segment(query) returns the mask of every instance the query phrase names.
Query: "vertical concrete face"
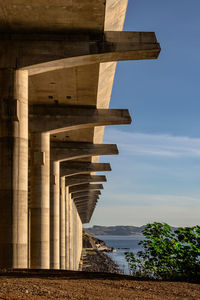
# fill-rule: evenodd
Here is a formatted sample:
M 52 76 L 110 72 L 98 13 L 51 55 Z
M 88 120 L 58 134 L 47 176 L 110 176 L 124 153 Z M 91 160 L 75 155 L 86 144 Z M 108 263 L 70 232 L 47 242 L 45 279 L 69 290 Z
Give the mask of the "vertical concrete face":
M 72 231 L 72 242 L 73 246 L 72 251 L 72 270 L 76 269 L 75 268 L 75 246 L 76 248 L 75 243 L 75 229 L 74 231 L 75 227 L 75 223 L 74 208 L 74 204 L 72 200 L 72 218 L 73 222 Z
M 78 230 L 79 234 L 78 239 L 78 263 L 79 263 L 81 258 L 82 252 L 82 224 L 79 214 L 78 215 Z
M 27 228 L 28 224 L 27 221 L 28 213 L 27 215 L 28 205 L 27 201 L 28 189 L 28 75 L 27 71 L 16 70 L 12 69 L 0 69 L 0 83 L 1 87 L 0 92 L 0 268 L 27 268 L 27 249 L 28 239 Z
M 73 270 L 77 270 L 77 220 L 76 209 L 73 201 Z
M 69 270 L 73 270 L 73 245 L 74 247 L 73 242 L 73 215 L 72 213 L 73 209 L 73 205 L 72 207 L 73 203 L 70 195 L 69 197 Z
M 49 197 L 50 179 L 49 174 L 50 176 L 50 142 L 49 133 L 33 133 L 31 136 L 31 264 L 31 268 L 48 269 L 50 264 L 50 202 Z
M 75 202 L 72 202 L 72 206 L 73 224 L 73 237 L 72 235 L 73 243 L 73 259 L 72 257 L 73 263 L 73 270 L 77 270 L 79 269 L 79 265 L 81 253 L 81 243 L 83 243 L 79 240 L 82 238 L 82 234 L 80 232 L 80 218 L 76 207 L 74 203 Z
M 82 223 L 76 207 L 73 200 L 70 195 L 69 192 L 69 187 L 65 187 L 65 197 L 66 201 L 65 212 L 65 254 L 66 252 L 65 259 L 65 269 L 70 270 L 78 270 L 79 268 L 79 264 L 82 252 Z
M 66 214 L 65 207 L 65 177 L 61 177 L 61 189 L 60 206 L 60 267 L 61 269 L 65 269 L 65 225 L 65 212 Z
M 60 267 L 60 166 L 58 161 L 52 161 L 51 159 L 50 166 L 51 173 L 50 186 L 50 268 L 55 269 L 59 269 Z
M 80 255 L 80 248 L 79 241 L 80 237 L 79 226 L 78 213 L 76 208 L 76 249 L 77 247 L 76 254 L 76 267 L 77 271 L 79 269 Z
M 69 270 L 69 187 L 66 187 L 65 190 L 65 269 L 68 270 Z

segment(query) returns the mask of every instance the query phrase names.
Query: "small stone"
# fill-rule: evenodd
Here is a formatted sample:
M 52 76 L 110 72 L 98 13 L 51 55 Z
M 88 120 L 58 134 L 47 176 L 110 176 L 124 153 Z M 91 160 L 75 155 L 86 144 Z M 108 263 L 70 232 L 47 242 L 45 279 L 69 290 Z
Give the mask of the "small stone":
M 27 294 L 30 292 L 27 290 L 24 292 Z

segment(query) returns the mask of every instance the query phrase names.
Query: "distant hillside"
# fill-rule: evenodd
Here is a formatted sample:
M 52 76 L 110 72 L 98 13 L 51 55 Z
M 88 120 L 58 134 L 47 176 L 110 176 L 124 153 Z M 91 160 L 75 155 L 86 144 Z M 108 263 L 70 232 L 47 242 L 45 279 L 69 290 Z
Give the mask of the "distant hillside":
M 141 235 L 142 233 L 143 228 L 144 230 L 145 225 L 141 226 L 142 227 L 132 226 L 100 226 L 94 225 L 93 227 L 89 228 L 85 228 L 84 230 L 89 233 L 95 235 Z

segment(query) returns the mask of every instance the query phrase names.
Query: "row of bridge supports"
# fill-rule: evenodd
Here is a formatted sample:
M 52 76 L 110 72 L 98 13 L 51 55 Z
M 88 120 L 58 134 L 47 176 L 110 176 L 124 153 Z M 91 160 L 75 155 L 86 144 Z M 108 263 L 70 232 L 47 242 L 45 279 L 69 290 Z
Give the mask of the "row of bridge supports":
M 28 234 L 28 159 L 28 82 L 27 71 L 16 71 L 14 75 L 13 90 L 16 94 L 10 95 L 10 88 L 6 91 L 1 108 L 1 176 L 1 197 L 5 200 L 1 202 L 1 234 L 0 238 L 1 246 L 1 266 L 28 267 L 28 258 L 27 239 L 30 235 L 30 267 L 46 269 L 51 268 L 66 268 L 65 258 L 66 254 L 65 247 L 66 233 L 66 197 L 72 202 L 70 195 L 66 195 L 66 186 L 73 186 L 90 182 L 106 181 L 105 176 L 87 175 L 76 175 L 74 174 L 109 169 L 107 164 L 104 169 L 100 164 L 87 164 L 85 169 L 83 161 L 78 167 L 76 162 L 74 166 L 66 163 L 66 161 L 89 156 L 118 153 L 116 145 L 96 145 L 88 143 L 78 143 L 56 142 L 50 144 L 50 138 L 51 130 L 43 131 L 42 124 L 32 125 L 33 114 L 29 114 L 30 155 L 30 233 Z M 128 124 L 131 120 L 127 110 L 101 110 L 85 108 L 77 109 L 64 107 L 62 115 L 57 112 L 56 117 L 64 128 L 69 130 L 74 126 L 81 127 L 116 124 Z M 71 212 L 69 219 L 69 234 L 73 239 L 73 248 L 78 252 L 77 229 L 80 228 L 77 215 L 77 207 L 81 208 L 81 203 L 71 202 L 68 207 Z M 43 120 L 51 115 L 47 108 L 42 115 L 43 106 L 39 112 L 37 118 Z M 11 100 L 16 102 L 14 108 L 7 104 Z M 60 166 L 64 160 L 63 166 L 60 178 Z M 51 107 L 55 114 L 56 107 Z M 60 129 L 54 125 L 54 130 Z M 17 260 L 12 260 L 12 254 Z M 73 266 L 77 260 L 74 258 Z M 6 77 L 5 71 L 2 78 Z M 75 250 L 71 250 L 71 256 L 72 254 Z M 45 124 L 45 129 L 49 125 Z
M 37 268 L 46 269 L 50 268 L 76 269 L 81 250 L 81 222 L 86 222 L 90 219 L 98 196 L 93 194 L 84 199 L 74 198 L 71 195 L 80 191 L 82 186 L 92 182 L 105 181 L 105 177 L 98 177 L 87 175 L 80 175 L 80 173 L 109 169 L 108 165 L 104 168 L 99 165 L 70 165 L 71 160 L 95 155 L 114 154 L 118 153 L 116 145 L 97 145 L 85 143 L 51 142 L 51 135 L 60 132 L 98 126 L 121 124 L 129 124 L 131 119 L 127 110 L 117 110 L 99 109 L 87 107 L 71 107 L 64 105 L 28 105 L 29 90 L 28 85 L 30 76 L 63 68 L 87 64 L 130 59 L 148 59 L 157 58 L 160 48 L 153 33 L 117 33 L 108 32 L 97 37 L 85 35 L 77 36 L 42 35 L 6 34 L 1 35 L 0 58 L 0 197 L 0 268 Z M 28 186 L 30 186 L 30 200 L 28 203 Z M 88 185 L 88 193 L 90 189 Z

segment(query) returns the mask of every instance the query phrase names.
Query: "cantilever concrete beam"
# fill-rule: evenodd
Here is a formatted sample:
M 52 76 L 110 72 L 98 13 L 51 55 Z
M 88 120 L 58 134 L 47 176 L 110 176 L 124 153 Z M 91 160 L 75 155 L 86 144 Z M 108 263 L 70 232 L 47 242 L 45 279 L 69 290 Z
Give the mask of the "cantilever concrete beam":
M 65 181 L 65 185 L 67 186 L 71 186 L 78 185 L 82 183 L 97 182 L 105 182 L 107 181 L 105 176 L 103 175 L 75 175 L 73 176 L 67 177 Z
M 81 204 L 75 204 L 75 205 L 79 213 L 80 211 L 78 210 L 85 210 L 86 213 L 87 211 L 87 214 L 91 206 L 92 210 L 95 206 L 93 205 L 96 205 L 97 201 L 96 201 L 91 204 L 83 204 L 85 203 Z
M 92 207 L 91 208 L 90 212 L 89 210 L 85 210 L 83 209 L 79 211 L 79 214 L 83 224 L 85 223 L 89 223 L 91 219 L 93 213 L 96 205 Z
M 93 195 L 95 196 L 84 196 L 80 198 L 74 200 L 74 203 L 81 203 L 79 202 L 87 203 L 85 202 L 92 200 L 90 201 L 99 199 L 99 196 L 97 195 Z
M 79 216 L 82 212 L 82 214 L 85 213 L 85 215 L 88 215 L 88 208 L 84 206 L 76 206 L 77 212 L 78 210 Z M 94 206 L 92 208 L 94 211 L 95 207 L 95 203 Z
M 103 189 L 103 185 L 101 184 L 82 184 L 78 185 L 69 187 L 69 193 L 73 193 L 85 191 L 92 190 L 90 191 L 95 190 Z
M 113 155 L 118 154 L 118 150 L 116 145 L 114 144 L 96 144 L 81 142 L 51 142 L 51 159 L 55 161 L 65 161 L 70 160 L 92 156 L 109 155 Z
M 76 161 L 72 161 L 67 162 L 62 162 L 60 165 L 60 174 L 61 178 L 63 176 L 67 177 L 68 176 L 75 175 L 83 173 L 98 172 L 111 171 L 111 168 L 109 163 L 95 163 Z
M 75 202 L 75 205 L 80 206 L 88 207 L 86 208 L 89 209 L 93 204 L 98 202 L 98 199 L 94 198 L 96 199 L 90 199 L 86 200 L 86 198 L 84 201 L 80 202 Z
M 80 213 L 82 211 L 88 212 L 88 208 L 85 204 L 81 204 L 76 206 Z M 95 205 L 96 207 L 96 202 L 94 202 L 90 208 L 90 210 L 94 209 Z
M 101 195 L 101 191 L 97 190 L 91 191 L 87 190 L 89 191 L 72 193 L 71 196 L 71 198 L 74 200 L 84 196 L 90 196 L 97 195 Z
M 83 208 L 77 208 L 77 210 L 79 214 L 82 221 L 82 223 L 88 223 L 91 218 L 93 212 L 95 208 L 95 205 L 92 209 L 92 212 L 90 216 L 88 217 L 87 218 L 88 213 L 87 209 Z M 85 221 L 82 220 L 86 219 L 85 220 Z
M 27 34 L 3 33 L 0 36 L 1 45 L 0 50 L 0 63 L 2 68 L 7 68 L 15 66 L 16 69 L 21 69 L 28 70 L 29 75 L 33 75 L 45 72 L 66 68 L 70 68 L 78 66 L 105 62 L 125 60 L 132 60 L 155 59 L 158 57 L 160 50 L 160 46 L 157 41 L 155 34 L 152 32 L 127 32 L 110 31 L 98 34 L 74 34 L 70 35 L 69 33 L 63 34 L 32 34 L 27 36 Z M 4 60 L 4 53 L 8 53 L 8 49 L 13 49 L 10 52 L 10 60 Z
M 77 205 L 83 205 L 83 206 L 88 208 L 89 210 L 91 206 L 92 207 L 95 202 L 95 205 L 98 201 L 98 197 L 94 197 L 96 198 L 84 198 L 80 201 L 75 201 L 74 203 Z
M 87 215 L 89 219 L 91 213 L 91 216 L 96 206 L 96 203 L 94 203 L 92 207 L 90 209 L 83 207 L 81 207 L 77 208 L 78 211 L 81 216 L 82 213 L 82 217 L 84 213 L 86 217 Z
M 75 204 L 78 211 L 81 210 L 85 210 L 87 213 L 90 208 L 93 209 L 96 205 L 97 201 L 95 201 L 91 204 L 84 204 L 86 203 Z
M 72 130 L 76 130 L 82 128 L 86 128 L 97 126 L 112 125 L 129 124 L 131 123 L 131 118 L 127 109 L 101 109 L 78 107 L 79 106 L 73 107 L 62 105 L 57 106 L 53 105 L 34 105 L 29 108 L 29 131 L 34 133 L 41 132 L 48 132 L 54 134 L 60 132 Z

